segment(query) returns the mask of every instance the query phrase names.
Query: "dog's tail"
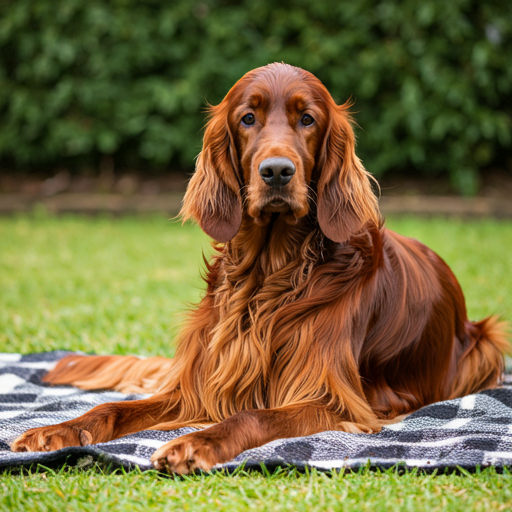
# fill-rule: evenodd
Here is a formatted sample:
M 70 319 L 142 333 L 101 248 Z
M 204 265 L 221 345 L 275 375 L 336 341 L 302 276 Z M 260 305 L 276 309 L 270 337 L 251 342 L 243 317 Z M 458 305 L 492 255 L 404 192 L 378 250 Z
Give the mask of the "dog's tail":
M 168 377 L 173 365 L 173 359 L 158 357 L 143 359 L 133 356 L 94 356 L 70 355 L 61 359 L 53 369 L 42 378 L 44 382 L 55 385 L 72 385 L 86 390 L 101 389 L 111 389 L 126 393 L 153 393 L 157 391 L 163 380 Z
M 511 352 L 511 347 L 507 339 L 508 324 L 494 315 L 474 324 L 468 321 L 467 329 L 470 339 L 470 344 L 460 358 L 453 389 L 452 398 L 463 396 L 500 385 L 504 370 L 504 355 Z

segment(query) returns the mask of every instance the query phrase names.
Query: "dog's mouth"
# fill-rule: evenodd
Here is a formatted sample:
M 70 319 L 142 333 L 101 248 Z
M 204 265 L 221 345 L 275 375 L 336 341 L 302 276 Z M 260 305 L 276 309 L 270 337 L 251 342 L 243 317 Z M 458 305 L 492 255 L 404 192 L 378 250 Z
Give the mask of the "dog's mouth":
M 298 212 L 298 206 L 291 200 L 285 197 L 279 196 L 277 197 L 271 197 L 267 199 L 250 213 L 258 225 L 264 226 L 268 224 L 273 216 L 278 215 L 282 216 L 287 223 L 292 224 L 296 224 L 297 220 L 301 216 Z
M 275 198 L 268 201 L 262 209 L 262 213 L 285 213 L 291 210 L 291 205 L 283 198 Z

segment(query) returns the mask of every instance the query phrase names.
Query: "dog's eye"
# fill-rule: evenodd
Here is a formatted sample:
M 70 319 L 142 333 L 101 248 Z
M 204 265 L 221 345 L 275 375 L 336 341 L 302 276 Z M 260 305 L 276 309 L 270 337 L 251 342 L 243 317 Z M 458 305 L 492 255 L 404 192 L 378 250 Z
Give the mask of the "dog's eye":
M 304 114 L 301 119 L 301 124 L 305 126 L 309 126 L 313 124 L 315 122 L 313 117 L 312 116 L 308 114 Z
M 253 125 L 255 121 L 255 117 L 254 114 L 250 113 L 245 115 L 242 118 L 242 123 L 249 126 L 249 125 Z

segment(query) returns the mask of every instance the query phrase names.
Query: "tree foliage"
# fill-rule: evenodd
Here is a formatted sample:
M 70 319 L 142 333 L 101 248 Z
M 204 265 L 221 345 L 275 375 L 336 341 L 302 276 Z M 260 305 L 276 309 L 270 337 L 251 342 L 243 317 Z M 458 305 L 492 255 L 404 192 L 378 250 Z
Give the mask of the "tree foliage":
M 499 0 L 403 0 L 282 0 L 278 3 L 271 0 L 172 0 L 4 0 L 0 5 L 0 158 L 6 165 L 24 169 L 65 165 L 72 169 L 96 165 L 102 155 L 111 155 L 117 165 L 161 171 L 178 166 L 190 168 L 200 146 L 205 102 L 218 103 L 232 84 L 248 70 L 277 60 L 306 68 L 320 78 L 339 102 L 352 98 L 358 124 L 359 152 L 369 170 L 378 176 L 395 171 L 414 171 L 429 175 L 448 174 L 462 191 L 474 192 L 479 171 L 494 163 L 502 166 L 512 146 L 512 3 Z

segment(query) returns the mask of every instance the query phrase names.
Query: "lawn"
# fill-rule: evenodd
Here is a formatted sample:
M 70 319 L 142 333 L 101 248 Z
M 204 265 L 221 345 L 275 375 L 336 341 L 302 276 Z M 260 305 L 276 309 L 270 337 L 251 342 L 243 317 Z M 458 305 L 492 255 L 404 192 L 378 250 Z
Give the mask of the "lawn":
M 203 252 L 210 253 L 208 240 L 197 227 L 180 225 L 160 217 L 116 218 L 51 217 L 41 214 L 34 216 L 19 216 L 0 219 L 0 352 L 44 351 L 58 348 L 120 354 L 172 355 L 174 338 L 186 304 L 198 301 L 203 285 L 199 275 Z M 471 511 L 508 510 L 512 509 L 512 476 L 488 470 L 475 475 L 398 475 L 394 472 L 327 475 L 318 472 L 302 475 L 293 470 L 283 470 L 275 475 L 251 474 L 201 476 L 172 480 L 151 472 L 113 473 L 96 466 L 88 469 L 65 469 L 57 474 L 45 471 L 22 476 L 6 474 L 0 476 L 0 510 L 159 510 L 163 508 L 186 510 L 358 510 L 456 510 Z M 469 317 L 477 319 L 495 312 L 512 321 L 512 222 L 490 220 L 466 222 L 457 220 L 403 218 L 390 220 L 387 225 L 401 233 L 421 240 L 438 252 L 450 265 L 459 279 L 466 295 Z

